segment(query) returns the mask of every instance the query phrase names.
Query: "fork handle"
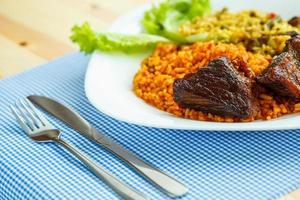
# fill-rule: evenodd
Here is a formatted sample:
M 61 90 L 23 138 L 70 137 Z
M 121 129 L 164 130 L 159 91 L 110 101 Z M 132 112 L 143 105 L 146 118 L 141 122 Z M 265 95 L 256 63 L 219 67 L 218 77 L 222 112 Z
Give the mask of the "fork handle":
M 57 139 L 56 142 L 63 146 L 67 149 L 80 160 L 92 171 L 107 184 L 117 193 L 122 197 L 127 200 L 144 200 L 148 199 L 145 195 L 141 193 L 130 187 L 118 179 L 113 175 L 101 167 L 93 161 L 86 155 L 73 146 L 67 142 L 61 139 Z

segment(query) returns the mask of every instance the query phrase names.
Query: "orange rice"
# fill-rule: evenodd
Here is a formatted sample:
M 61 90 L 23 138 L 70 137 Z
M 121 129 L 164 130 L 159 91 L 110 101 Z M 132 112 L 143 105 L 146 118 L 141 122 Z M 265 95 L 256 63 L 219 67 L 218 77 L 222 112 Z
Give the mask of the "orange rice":
M 190 118 L 190 119 L 206 121 L 228 122 L 247 121 L 251 121 L 259 119 L 267 120 L 279 117 L 286 114 L 300 111 L 300 103 L 297 104 L 294 102 L 277 98 L 267 91 L 262 91 L 259 97 L 259 102 L 260 110 L 256 116 L 252 116 L 246 119 L 227 117 L 223 117 L 210 114 L 206 114 L 192 109 L 181 108 L 173 99 L 173 81 L 178 78 L 183 78 L 186 74 L 195 72 L 206 65 L 212 60 L 221 56 L 226 56 L 233 60 L 241 60 L 247 63 L 254 76 L 256 76 L 262 72 L 269 64 L 272 58 L 266 55 L 255 54 L 246 51 L 242 45 L 226 44 L 216 44 L 212 42 L 200 42 L 187 46 L 178 46 L 174 44 L 159 44 L 151 56 L 147 58 L 143 61 L 139 70 L 135 76 L 133 82 L 133 89 L 137 96 L 141 98 L 146 102 L 160 109 L 168 112 L 179 117 Z

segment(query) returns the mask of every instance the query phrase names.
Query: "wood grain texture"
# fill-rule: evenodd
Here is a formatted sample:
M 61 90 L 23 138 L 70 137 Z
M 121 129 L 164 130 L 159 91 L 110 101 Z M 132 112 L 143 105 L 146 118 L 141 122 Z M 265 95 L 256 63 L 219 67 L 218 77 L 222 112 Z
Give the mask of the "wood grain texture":
M 22 71 L 31 67 L 39 65 L 52 59 L 78 49 L 69 39 L 71 27 L 75 24 L 80 24 L 88 20 L 92 27 L 98 30 L 105 30 L 115 18 L 133 8 L 148 2 L 145 0 L 58 0 L 0 0 L 0 32 L 1 40 L 6 40 L 5 45 L 0 44 L 0 76 L 5 77 Z M 23 63 L 15 61 L 16 52 L 23 52 L 23 55 L 32 55 L 40 59 L 27 59 Z
M 66 43 L 56 39 L 50 35 L 40 32 L 22 24 L 12 20 L 0 14 L 0 31 L 2 36 L 6 37 L 13 42 L 33 53 L 40 57 L 47 59 L 52 59 L 64 53 L 72 50 L 72 47 Z
M 71 43 L 69 39 L 70 33 L 70 29 L 74 24 L 78 24 L 88 20 L 96 30 L 104 30 L 117 17 L 137 6 L 151 1 L 149 0 L 50 0 L 0 0 L 0 77 L 4 78 L 41 64 L 71 51 L 77 50 L 77 47 Z M 282 200 L 300 200 L 300 190 L 297 190 L 279 199 Z
M 21 71 L 32 68 L 34 65 L 45 62 L 47 60 L 29 51 L 25 48 L 20 47 L 20 45 L 0 35 L 0 63 L 1 61 L 0 68 L 0 72 L 2 72 L 2 75 L 0 75 L 0 78 L 2 78 L 13 75 Z

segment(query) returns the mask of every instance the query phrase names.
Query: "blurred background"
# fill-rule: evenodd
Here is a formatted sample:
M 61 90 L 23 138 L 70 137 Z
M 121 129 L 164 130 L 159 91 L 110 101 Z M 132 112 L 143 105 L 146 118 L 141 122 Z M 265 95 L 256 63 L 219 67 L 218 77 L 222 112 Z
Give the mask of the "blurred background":
M 75 24 L 79 24 L 85 21 L 89 21 L 93 28 L 97 30 L 103 30 L 110 25 L 111 22 L 119 16 L 134 8 L 151 1 L 152 0 L 0 0 L 0 77 L 4 78 L 41 64 L 70 52 L 78 50 L 76 46 L 69 41 L 71 27 Z

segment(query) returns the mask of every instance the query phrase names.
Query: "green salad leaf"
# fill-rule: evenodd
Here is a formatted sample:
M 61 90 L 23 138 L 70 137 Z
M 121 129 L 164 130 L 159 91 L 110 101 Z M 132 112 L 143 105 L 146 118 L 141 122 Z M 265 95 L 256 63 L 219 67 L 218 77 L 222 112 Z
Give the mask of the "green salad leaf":
M 155 48 L 157 43 L 161 43 L 170 42 L 169 40 L 163 37 L 147 34 L 137 34 L 133 35 L 114 33 L 108 33 L 100 32 L 98 33 L 93 31 L 90 26 L 86 21 L 85 23 L 80 26 L 75 25 L 72 29 L 72 34 L 70 38 L 73 42 L 78 44 L 80 46 L 80 50 L 86 53 L 90 53 L 96 50 L 107 51 L 118 51 L 130 53 L 145 51 L 151 48 Z
M 186 42 L 185 38 L 178 32 L 179 26 L 183 23 L 192 19 L 197 16 L 202 16 L 210 11 L 211 7 L 210 4 L 210 0 L 168 0 L 163 2 L 157 6 L 153 6 L 150 10 L 146 11 L 143 18 L 141 22 L 146 32 L 151 34 L 160 35 L 175 41 L 180 42 Z

